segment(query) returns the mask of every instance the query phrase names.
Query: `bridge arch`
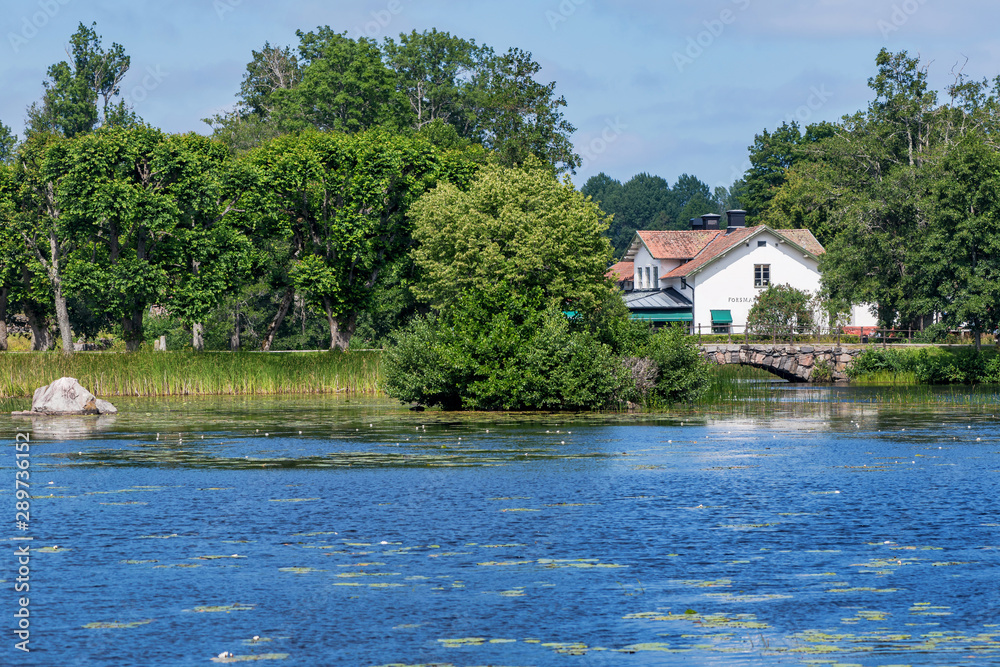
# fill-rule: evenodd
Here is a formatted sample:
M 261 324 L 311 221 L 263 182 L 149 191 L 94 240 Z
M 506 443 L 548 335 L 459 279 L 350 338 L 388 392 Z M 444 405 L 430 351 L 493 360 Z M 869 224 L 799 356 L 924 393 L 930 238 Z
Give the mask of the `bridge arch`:
M 847 381 L 846 370 L 863 348 L 854 348 L 818 345 L 715 345 L 707 344 L 701 346 L 704 356 L 709 362 L 721 365 L 732 364 L 744 365 L 762 369 L 790 382 L 802 383 L 813 382 L 815 376 L 826 376 L 826 373 L 817 373 L 817 368 L 828 369 L 830 379 L 834 381 Z

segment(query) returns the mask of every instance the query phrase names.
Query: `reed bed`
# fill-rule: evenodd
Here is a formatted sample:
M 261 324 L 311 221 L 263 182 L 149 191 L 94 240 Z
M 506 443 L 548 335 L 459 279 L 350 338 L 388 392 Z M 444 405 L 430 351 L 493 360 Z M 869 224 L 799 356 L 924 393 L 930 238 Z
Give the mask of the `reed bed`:
M 699 402 L 712 404 L 730 401 L 761 400 L 776 400 L 783 384 L 772 373 L 748 366 L 727 364 L 725 365 L 709 365 L 709 387 Z
M 116 353 L 78 353 L 71 355 L 52 353 L 0 353 L 0 398 L 30 397 L 36 389 L 64 376 L 75 377 L 85 387 L 98 396 L 143 396 L 277 394 L 308 393 L 322 394 L 333 393 L 374 394 L 380 386 L 380 352 L 227 353 L 158 352 Z

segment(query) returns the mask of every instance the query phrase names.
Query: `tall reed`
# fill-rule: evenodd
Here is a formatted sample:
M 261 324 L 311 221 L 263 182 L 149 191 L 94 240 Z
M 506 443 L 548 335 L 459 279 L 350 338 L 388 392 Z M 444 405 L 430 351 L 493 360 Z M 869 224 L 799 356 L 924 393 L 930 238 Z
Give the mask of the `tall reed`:
M 46 353 L 0 353 L 0 397 L 30 397 L 34 390 L 64 376 L 75 377 L 85 387 L 98 396 L 143 396 L 312 393 L 375 393 L 379 389 L 381 352 L 227 353 L 156 352 L 120 353 L 77 353 L 69 356 L 56 352 Z

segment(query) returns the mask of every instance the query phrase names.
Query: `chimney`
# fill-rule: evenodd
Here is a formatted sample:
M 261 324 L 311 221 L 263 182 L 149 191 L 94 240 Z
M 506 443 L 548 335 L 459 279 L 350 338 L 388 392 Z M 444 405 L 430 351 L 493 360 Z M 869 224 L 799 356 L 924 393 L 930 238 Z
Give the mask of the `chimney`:
M 727 234 L 737 229 L 746 227 L 746 210 L 730 210 L 726 212 L 728 220 L 727 225 Z
M 719 230 L 720 228 L 719 223 L 721 216 L 717 214 L 710 214 L 712 213 L 702 215 L 701 218 L 704 223 L 704 228 L 707 230 Z
M 692 230 L 704 230 L 704 223 L 702 218 L 696 217 L 694 218 L 690 218 L 690 226 Z

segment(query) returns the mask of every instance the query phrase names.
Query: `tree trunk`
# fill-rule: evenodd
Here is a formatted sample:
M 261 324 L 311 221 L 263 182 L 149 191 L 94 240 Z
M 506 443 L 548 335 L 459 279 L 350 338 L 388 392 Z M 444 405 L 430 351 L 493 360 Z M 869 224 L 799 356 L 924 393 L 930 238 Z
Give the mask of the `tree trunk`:
M 40 318 L 36 310 L 31 306 L 24 306 L 24 313 L 27 318 L 32 337 L 32 351 L 46 351 L 50 349 L 53 343 L 51 334 L 48 329 L 44 320 Z
M 352 313 L 344 317 L 337 318 L 332 315 L 332 308 L 328 299 L 324 297 L 323 301 L 324 309 L 328 322 L 331 336 L 329 349 L 345 351 L 347 350 L 356 325 L 356 314 Z
M 0 288 L 0 351 L 6 351 L 8 348 L 8 332 L 6 320 L 7 316 L 7 305 L 9 292 L 9 288 L 5 287 Z
M 195 352 L 200 352 L 204 350 L 203 329 L 203 324 L 199 322 L 193 324 L 192 331 L 192 346 Z
M 62 289 L 62 284 L 60 270 L 60 247 L 54 230 L 50 230 L 49 236 L 50 246 L 50 260 L 46 268 L 48 272 L 50 281 L 52 286 L 58 326 L 62 342 L 62 346 L 64 354 L 72 354 L 74 350 L 72 336 L 72 332 L 68 314 L 66 299 Z
M 974 331 L 975 343 L 975 349 L 977 354 L 981 353 L 981 344 L 982 332 L 978 328 Z
M 241 344 L 240 335 L 241 337 L 240 318 L 239 308 L 237 307 L 234 320 L 234 328 L 231 336 L 230 343 L 231 351 L 236 352 L 240 350 Z
M 123 330 L 127 352 L 133 352 L 138 351 L 143 339 L 143 328 L 142 319 L 143 313 L 141 308 L 135 306 L 131 317 L 124 317 L 122 320 Z
M 57 278 L 53 282 L 55 307 L 58 326 L 62 342 L 62 350 L 64 354 L 72 354 L 74 349 L 66 299 L 62 291 L 61 281 Z
M 270 351 L 276 333 L 286 315 L 294 297 L 294 290 L 290 287 L 286 292 L 276 314 L 269 327 L 264 339 L 262 346 L 263 351 Z

